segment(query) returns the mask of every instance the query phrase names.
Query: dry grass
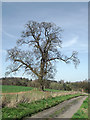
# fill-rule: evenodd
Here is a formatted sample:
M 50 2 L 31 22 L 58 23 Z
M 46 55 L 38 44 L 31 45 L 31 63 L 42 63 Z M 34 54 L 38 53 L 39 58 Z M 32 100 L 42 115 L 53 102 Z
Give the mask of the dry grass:
M 75 94 L 78 93 L 73 91 L 63 92 L 65 91 L 57 92 L 47 92 L 39 91 L 35 89 L 34 89 L 29 92 L 27 92 L 23 93 L 23 92 L 16 94 L 3 94 L 1 98 L 2 102 L 2 107 L 6 107 L 4 106 L 11 107 L 15 107 L 18 105 L 16 104 L 23 103 L 28 103 L 39 100 L 44 98 L 47 99 L 49 97 L 53 97 L 67 95 Z

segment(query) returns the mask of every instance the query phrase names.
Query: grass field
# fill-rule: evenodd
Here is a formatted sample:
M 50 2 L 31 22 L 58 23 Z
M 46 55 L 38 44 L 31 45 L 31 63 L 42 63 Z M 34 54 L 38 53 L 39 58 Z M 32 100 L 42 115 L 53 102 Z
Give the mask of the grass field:
M 62 90 L 58 90 L 50 89 L 45 89 L 45 91 L 56 92 L 60 92 Z M 63 91 L 64 91 L 64 90 L 63 89 Z
M 29 91 L 35 88 L 31 87 L 19 86 L 6 85 L 2 85 L 2 86 L 0 84 L 0 88 L 1 86 L 2 88 L 2 93 L 9 93 L 13 92 L 11 93 L 20 92 Z M 60 92 L 60 90 L 49 89 L 45 89 L 45 91 L 54 92 Z
M 3 86 L 0 85 L 1 88 L 2 86 L 2 93 L 12 93 L 19 92 L 30 91 L 34 89 L 38 89 L 36 88 L 30 87 L 20 86 L 6 85 L 1 85 Z M 69 91 L 60 90 L 48 89 L 44 89 L 45 91 L 52 92 L 67 92 Z
M 2 86 L 2 93 L 9 93 L 13 92 L 11 93 L 18 92 L 29 91 L 33 89 L 32 87 L 19 86 L 6 85 L 1 85 L 3 86 L 0 85 L 1 88 Z
M 10 118 L 14 119 L 15 118 L 20 119 L 26 116 L 31 116 L 31 115 L 43 110 L 49 108 L 58 104 L 66 100 L 70 99 L 74 97 L 80 96 L 82 94 L 75 94 L 71 95 L 66 95 L 62 96 L 52 97 L 45 99 L 40 100 L 29 103 L 21 103 L 16 106 L 18 107 L 12 108 L 4 107 L 2 110 L 3 115 L 2 113 L 2 115 L 3 119 L 8 118 L 9 119 Z
M 87 119 L 88 117 L 88 98 L 86 98 L 86 99 L 83 103 L 78 111 L 74 114 L 72 118 L 85 118 Z M 72 119 L 72 120 L 73 120 L 74 119 Z

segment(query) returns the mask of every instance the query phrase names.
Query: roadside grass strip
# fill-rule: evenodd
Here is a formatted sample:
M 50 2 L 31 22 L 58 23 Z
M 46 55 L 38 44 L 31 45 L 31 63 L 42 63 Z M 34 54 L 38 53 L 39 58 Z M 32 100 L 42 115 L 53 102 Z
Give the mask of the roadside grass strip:
M 70 100 L 69 99 L 77 97 L 82 95 L 84 94 L 75 94 L 71 95 L 66 95 L 62 96 L 52 97 L 45 99 L 40 100 L 32 102 L 33 103 L 22 103 L 17 105 L 17 107 L 13 108 L 7 108 L 9 107 L 2 108 L 2 120 L 4 120 L 6 118 L 18 119 L 19 120 L 27 116 L 31 116 L 31 115 L 41 111 L 47 109 L 56 105 L 66 100 Z
M 85 117 L 87 120 L 88 116 L 88 96 L 84 101 L 79 110 L 74 114 L 72 118 L 80 118 L 84 119 Z M 72 119 L 72 120 L 73 120 L 74 119 Z

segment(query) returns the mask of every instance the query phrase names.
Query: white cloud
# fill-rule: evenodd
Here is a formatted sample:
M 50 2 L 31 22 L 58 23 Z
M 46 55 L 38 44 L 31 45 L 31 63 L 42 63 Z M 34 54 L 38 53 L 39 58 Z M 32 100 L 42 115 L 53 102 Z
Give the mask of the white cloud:
M 63 43 L 62 47 L 70 47 L 77 43 L 78 37 L 77 36 L 75 37 L 71 40 L 64 43 Z

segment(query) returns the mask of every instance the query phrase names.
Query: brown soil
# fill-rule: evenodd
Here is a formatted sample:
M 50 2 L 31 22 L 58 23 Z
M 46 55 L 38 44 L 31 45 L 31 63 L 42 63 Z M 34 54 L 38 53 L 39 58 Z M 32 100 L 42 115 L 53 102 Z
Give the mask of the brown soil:
M 27 93 L 31 93 L 31 91 L 24 91 L 26 92 L 21 92 L 9 93 L 0 93 L 2 95 L 9 95 L 20 94 Z

